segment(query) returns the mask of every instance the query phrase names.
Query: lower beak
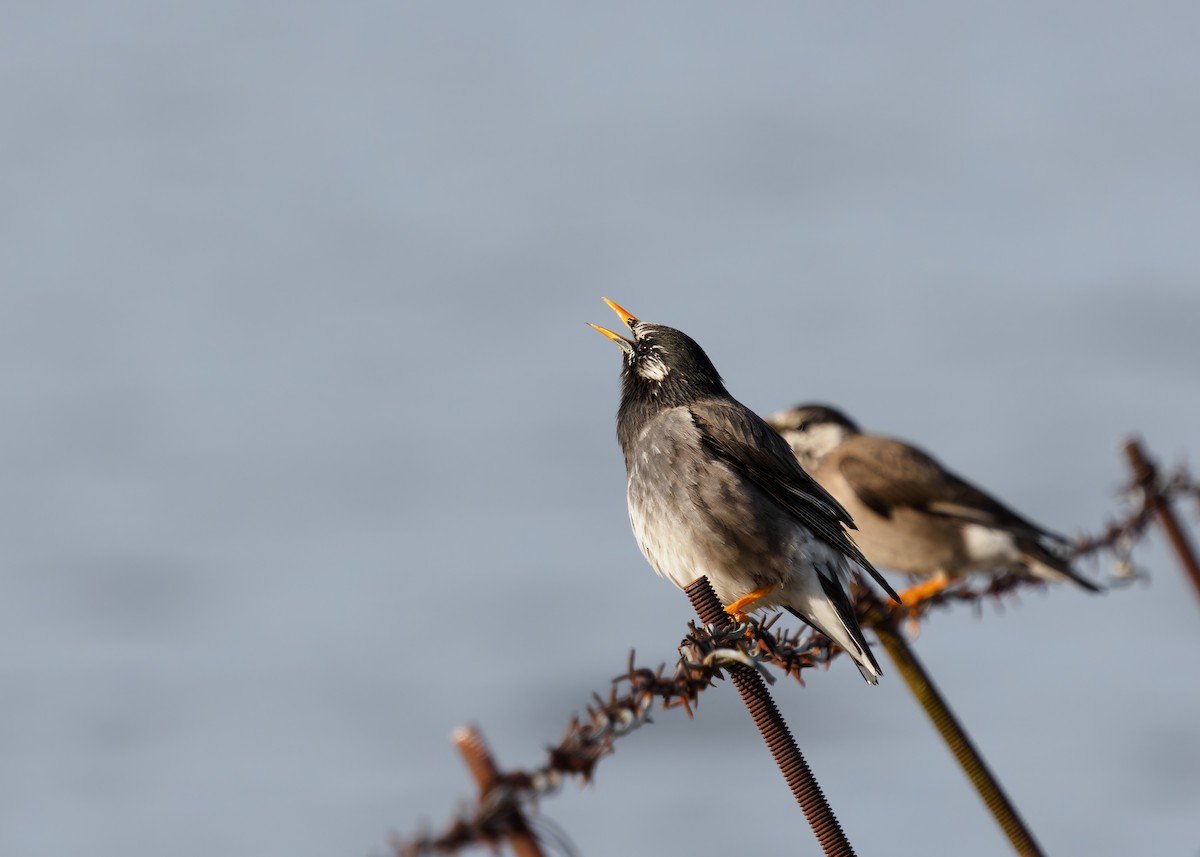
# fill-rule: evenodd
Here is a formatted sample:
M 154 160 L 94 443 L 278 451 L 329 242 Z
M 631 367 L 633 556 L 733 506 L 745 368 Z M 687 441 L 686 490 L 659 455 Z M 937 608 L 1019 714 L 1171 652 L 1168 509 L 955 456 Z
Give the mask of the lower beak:
M 634 343 L 622 336 L 597 325 L 589 323 L 589 326 L 606 336 L 620 347 L 627 353 L 632 354 L 634 350 Z M 638 319 L 613 301 L 603 298 L 605 302 L 618 316 L 624 324 L 632 330 Z
M 618 334 L 607 329 L 594 324 L 588 323 L 588 325 L 617 344 L 622 350 L 631 355 L 634 350 L 634 346 L 632 342 Z

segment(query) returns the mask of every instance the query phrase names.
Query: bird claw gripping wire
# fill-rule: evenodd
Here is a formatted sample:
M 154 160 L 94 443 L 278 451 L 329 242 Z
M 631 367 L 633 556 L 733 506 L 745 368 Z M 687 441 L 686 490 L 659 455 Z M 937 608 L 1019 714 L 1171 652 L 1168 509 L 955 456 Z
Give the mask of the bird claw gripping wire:
M 739 664 L 755 670 L 761 674 L 768 684 L 774 684 L 775 678 L 761 660 L 743 651 L 736 649 L 718 649 L 707 654 L 702 662 L 705 667 Z

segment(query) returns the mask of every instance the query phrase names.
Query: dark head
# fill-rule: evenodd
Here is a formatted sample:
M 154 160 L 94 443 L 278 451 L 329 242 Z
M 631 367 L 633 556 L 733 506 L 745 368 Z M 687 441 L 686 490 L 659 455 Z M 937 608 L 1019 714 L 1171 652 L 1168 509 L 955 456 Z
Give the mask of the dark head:
M 670 327 L 641 321 L 613 302 L 604 300 L 629 329 L 633 338 L 629 339 L 597 325 L 590 325 L 618 345 L 623 350 L 622 399 L 618 419 L 618 432 L 624 444 L 627 431 L 635 434 L 645 422 L 663 409 L 685 405 L 716 396 L 728 396 L 718 372 L 699 344 L 685 333 Z
M 829 406 L 817 404 L 802 404 L 768 417 L 767 422 L 786 439 L 802 466 L 809 471 L 815 469 L 827 455 L 849 436 L 860 433 L 859 427 L 841 411 Z

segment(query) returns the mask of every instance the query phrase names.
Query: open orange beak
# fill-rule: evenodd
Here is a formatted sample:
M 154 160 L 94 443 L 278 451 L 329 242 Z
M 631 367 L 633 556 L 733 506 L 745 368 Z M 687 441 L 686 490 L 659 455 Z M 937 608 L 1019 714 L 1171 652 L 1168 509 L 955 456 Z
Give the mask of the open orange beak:
M 605 328 L 589 323 L 591 327 L 611 340 L 627 353 L 632 354 L 634 349 L 634 343 L 630 340 Z M 632 330 L 633 324 L 639 320 L 613 301 L 603 298 L 605 302 L 618 316 L 624 324 Z

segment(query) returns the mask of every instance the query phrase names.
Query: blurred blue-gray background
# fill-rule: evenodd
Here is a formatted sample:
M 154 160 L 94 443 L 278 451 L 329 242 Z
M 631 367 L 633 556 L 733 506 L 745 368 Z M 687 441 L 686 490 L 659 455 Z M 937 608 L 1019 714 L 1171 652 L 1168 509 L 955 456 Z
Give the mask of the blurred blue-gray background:
M 479 722 L 503 766 L 530 766 L 635 648 L 644 662 L 671 661 L 691 611 L 684 597 L 647 569 L 627 528 L 621 460 L 613 436 L 619 353 L 582 323 L 614 321 L 599 296 L 690 332 L 708 349 L 735 395 L 762 413 L 812 398 L 837 403 L 869 428 L 915 440 L 1034 518 L 1068 533 L 1095 528 L 1120 509 L 1121 439 L 1136 430 L 1167 464 L 1200 451 L 1200 57 L 1195 3 L 1021 3 L 975 8 L 956 3 L 608 3 L 588 8 L 539 3 L 81 2 L 8 4 L 0 28 L 0 394 L 5 404 L 0 436 L 0 852 L 9 855 L 369 855 L 425 820 L 437 826 L 475 790 L 446 737 L 456 724 Z M 1195 854 L 1200 845 L 1200 606 L 1156 538 L 1136 555 L 1153 581 L 1096 597 L 1065 587 L 1027 595 L 1013 609 L 937 613 L 916 645 L 1050 854 Z M 586 854 L 816 853 L 816 845 L 731 688 L 706 693 L 695 722 L 673 711 L 622 742 L 589 788 L 570 786 L 542 806 Z M 1009 848 L 892 669 L 874 690 L 844 661 L 776 695 L 859 854 L 1005 854 Z

